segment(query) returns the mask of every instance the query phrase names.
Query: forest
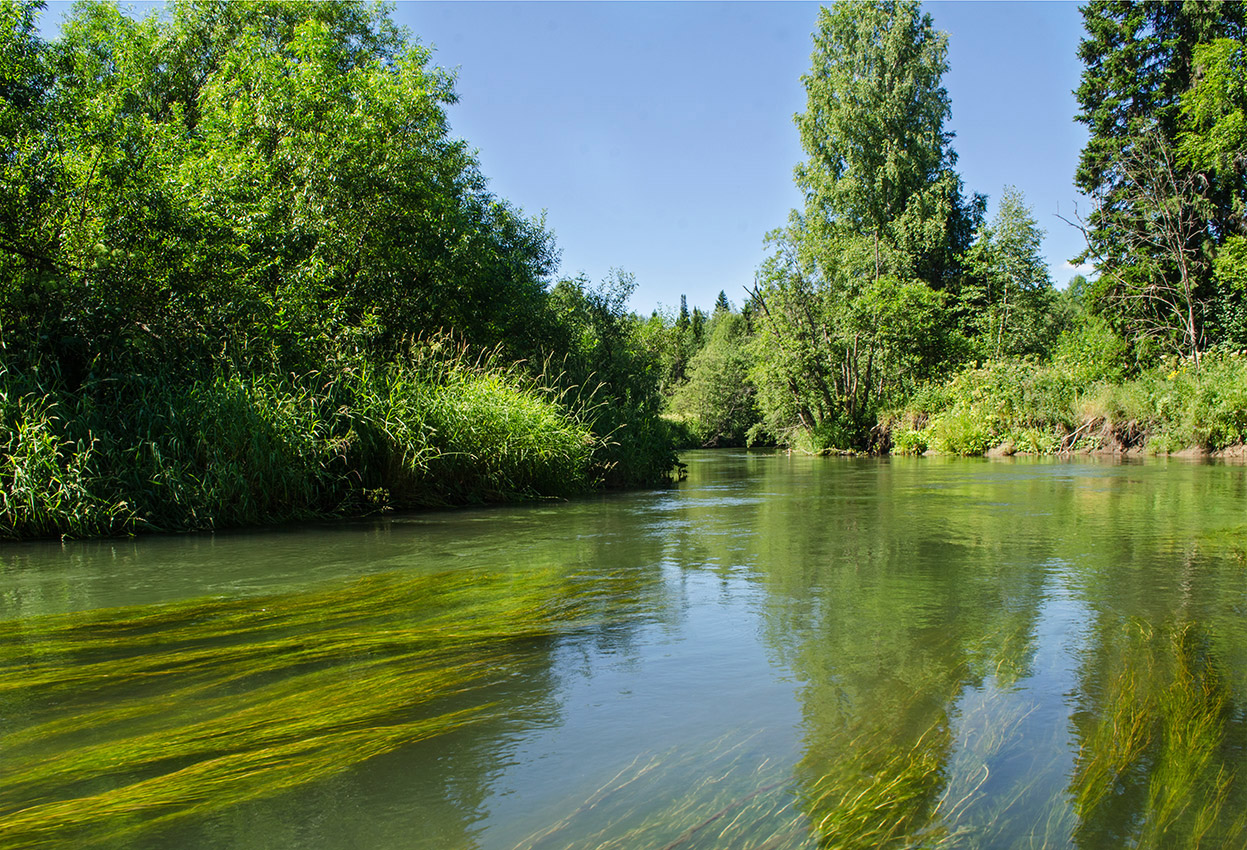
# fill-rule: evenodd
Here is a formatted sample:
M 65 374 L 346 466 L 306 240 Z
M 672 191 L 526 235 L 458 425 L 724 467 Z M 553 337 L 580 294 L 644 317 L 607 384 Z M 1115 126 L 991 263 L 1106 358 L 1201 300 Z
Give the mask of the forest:
M 1087 3 L 1077 117 L 1091 132 L 1074 181 L 1095 206 L 1068 226 L 1081 228 L 1096 275 L 1056 287 L 1039 252 L 1042 233 L 1023 195 L 1006 188 L 989 222 L 986 197 L 965 193 L 948 129 L 947 41 L 916 2 L 840 3 L 819 12 L 799 134 L 807 157 L 794 171 L 805 204 L 766 237 L 770 252 L 738 307 L 723 291 L 712 310 L 632 311 L 633 278 L 621 269 L 601 281 L 559 275 L 559 250 L 546 224 L 491 193 L 468 141 L 451 136 L 445 109 L 456 101 L 452 76 L 380 6 L 357 2 L 171 2 L 161 16 L 131 18 L 109 2 L 77 2 L 55 41 L 40 37 L 38 0 L 0 0 L 0 538 L 55 537 L 221 528 L 465 503 L 572 496 L 604 487 L 652 486 L 674 476 L 680 447 L 778 445 L 805 452 L 1005 454 L 1092 451 L 1241 451 L 1247 430 L 1247 13 L 1241 3 Z

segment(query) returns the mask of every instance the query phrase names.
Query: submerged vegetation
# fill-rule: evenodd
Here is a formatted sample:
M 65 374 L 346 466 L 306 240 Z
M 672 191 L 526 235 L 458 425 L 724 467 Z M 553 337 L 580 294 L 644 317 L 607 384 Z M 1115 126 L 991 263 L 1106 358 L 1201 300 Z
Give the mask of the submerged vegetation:
M 1207 649 L 1208 640 L 1193 623 L 1168 623 L 1157 626 L 1132 621 L 1101 649 L 1105 656 L 1094 661 L 1110 665 L 1094 693 L 1090 693 L 1075 721 L 1081 742 L 1070 789 L 1079 824 L 1074 836 L 1081 842 L 1146 848 L 1231 847 L 1247 842 L 1247 813 L 1231 797 L 1240 784 L 1241 763 L 1233 756 L 1241 751 L 1241 718 L 1233 717 L 1233 697 L 1228 680 Z M 1128 821 L 1120 816 L 1123 807 L 1135 810 L 1137 815 Z M 1089 677 L 1100 678 L 1102 670 L 1087 671 Z
M 507 574 L 378 575 L 309 592 L 252 598 L 208 599 L 0 623 L 0 705 L 40 705 L 21 727 L 9 724 L 0 735 L 6 766 L 0 781 L 0 830 L 13 850 L 68 844 L 113 846 L 187 816 L 200 816 L 331 776 L 388 751 L 497 717 L 489 691 L 533 663 L 532 643 L 577 632 L 626 615 L 632 594 L 605 575 L 590 582 L 546 568 Z

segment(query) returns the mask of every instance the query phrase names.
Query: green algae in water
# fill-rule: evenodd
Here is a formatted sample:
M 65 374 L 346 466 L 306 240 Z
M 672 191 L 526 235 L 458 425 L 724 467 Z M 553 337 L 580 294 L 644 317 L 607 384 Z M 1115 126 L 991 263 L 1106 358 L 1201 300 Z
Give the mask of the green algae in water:
M 313 592 L 240 599 L 210 599 L 0 623 L 0 714 L 27 718 L 27 723 L 0 733 L 0 833 L 11 850 L 68 843 L 113 843 L 189 816 L 200 816 L 332 776 L 378 755 L 494 717 L 485 689 L 530 663 L 532 643 L 566 634 L 603 618 L 606 609 L 627 599 L 604 591 L 609 581 L 577 581 L 548 570 L 505 574 L 379 575 Z

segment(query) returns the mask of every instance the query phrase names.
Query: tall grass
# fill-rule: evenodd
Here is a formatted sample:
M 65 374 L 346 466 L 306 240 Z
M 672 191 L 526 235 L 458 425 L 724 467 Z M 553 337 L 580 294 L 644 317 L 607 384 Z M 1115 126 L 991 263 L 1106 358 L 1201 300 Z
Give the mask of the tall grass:
M 538 379 L 488 358 L 475 359 L 442 339 L 414 345 L 406 357 L 385 367 L 347 360 L 301 376 L 245 375 L 222 370 L 192 381 L 150 375 L 96 380 L 71 390 L 56 374 L 20 373 L 0 367 L 0 537 L 81 536 L 152 530 L 205 529 L 359 513 L 392 508 L 571 495 L 592 487 L 602 475 L 593 458 L 606 441 L 595 436 L 581 417 L 561 403 L 562 395 Z
M 1202 357 L 1199 370 L 1187 362 L 1166 364 L 1145 371 L 1130 380 L 1082 382 L 1087 373 L 1062 362 L 1052 364 L 1012 361 L 995 362 L 958 373 L 947 382 L 922 389 L 903 408 L 885 416 L 895 452 L 919 454 L 929 450 L 947 454 L 980 455 L 993 448 L 1039 454 L 1088 450 L 1140 450 L 1159 455 L 1192 448 L 1213 452 L 1247 442 L 1247 360 L 1233 353 L 1210 353 Z

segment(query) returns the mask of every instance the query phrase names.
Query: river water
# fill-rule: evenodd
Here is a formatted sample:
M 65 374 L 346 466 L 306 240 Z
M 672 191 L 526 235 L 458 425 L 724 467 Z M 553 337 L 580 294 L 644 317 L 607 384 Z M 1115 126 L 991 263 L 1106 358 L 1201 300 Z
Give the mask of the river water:
M 265 532 L 0 546 L 0 847 L 544 850 L 548 848 L 1162 848 L 1247 846 L 1247 467 L 1179 461 L 848 459 L 724 451 L 687 454 L 688 478 L 676 487 L 561 503 L 442 512 Z

